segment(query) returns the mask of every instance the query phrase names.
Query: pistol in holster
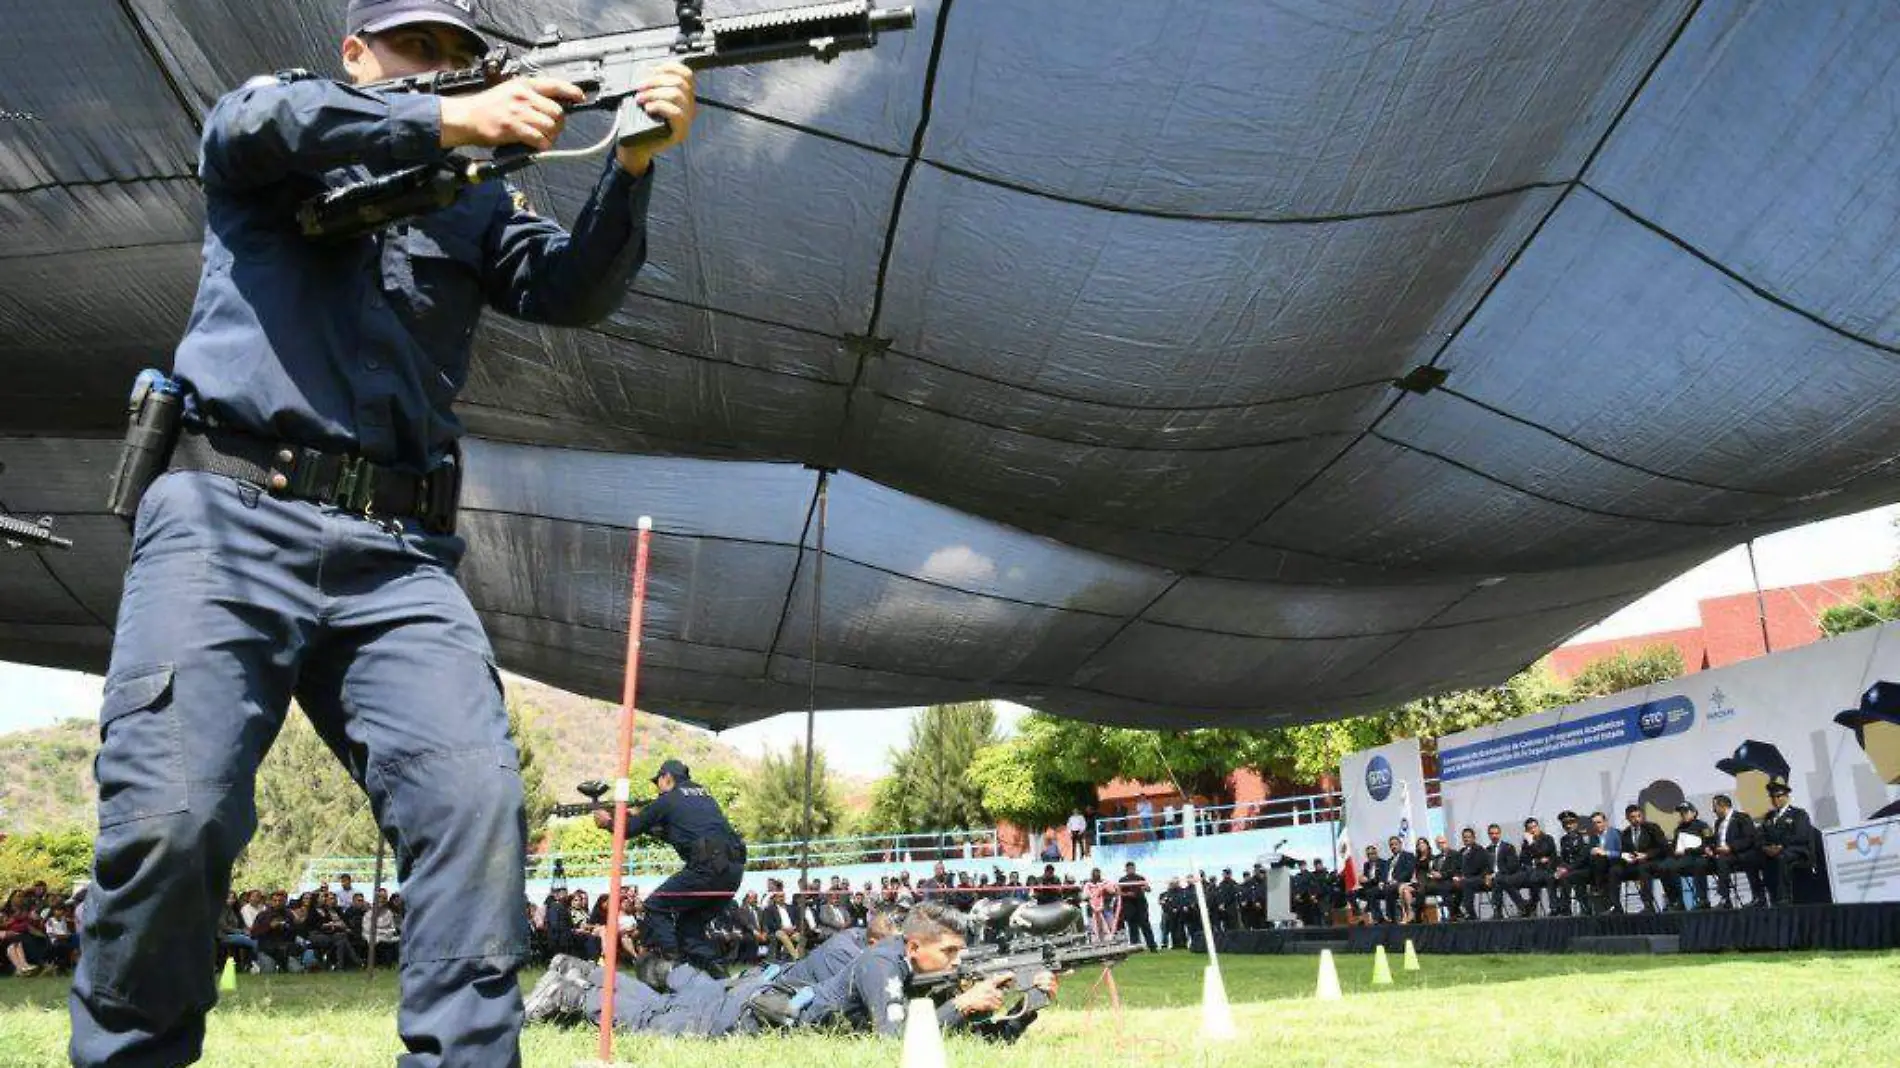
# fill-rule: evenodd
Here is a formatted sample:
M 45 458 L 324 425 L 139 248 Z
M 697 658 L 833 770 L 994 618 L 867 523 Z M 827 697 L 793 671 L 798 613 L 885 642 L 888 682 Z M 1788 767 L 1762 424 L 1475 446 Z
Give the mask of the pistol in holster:
M 151 483 L 167 469 L 180 428 L 183 404 L 182 385 L 159 370 L 145 369 L 137 376 L 127 406 L 128 426 L 114 475 L 107 505 L 110 512 L 130 524 L 134 521 L 142 498 Z

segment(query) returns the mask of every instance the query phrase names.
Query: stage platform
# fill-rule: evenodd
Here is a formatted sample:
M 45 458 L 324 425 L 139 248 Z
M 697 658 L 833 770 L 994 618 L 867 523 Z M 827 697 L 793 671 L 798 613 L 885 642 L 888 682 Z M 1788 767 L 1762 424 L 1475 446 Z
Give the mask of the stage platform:
M 1799 905 L 1787 908 L 1720 910 L 1639 915 L 1492 920 L 1430 925 L 1391 925 L 1223 932 L 1216 935 L 1216 945 L 1221 953 L 1243 954 L 1313 952 L 1323 945 L 1338 952 L 1370 952 L 1381 943 L 1391 952 L 1400 950 L 1408 937 L 1420 953 L 1455 954 L 1535 953 L 1571 952 L 1573 939 L 1672 936 L 1680 953 L 1804 950 L 1866 950 L 1900 948 L 1900 902 L 1856 905 Z

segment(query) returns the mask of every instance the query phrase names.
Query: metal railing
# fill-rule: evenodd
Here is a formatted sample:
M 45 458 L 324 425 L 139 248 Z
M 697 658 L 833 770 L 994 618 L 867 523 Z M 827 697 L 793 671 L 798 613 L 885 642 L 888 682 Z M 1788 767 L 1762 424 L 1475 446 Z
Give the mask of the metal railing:
M 1333 822 L 1339 820 L 1343 798 L 1337 790 L 1319 793 L 1270 798 L 1253 802 L 1194 808 L 1195 832 L 1201 836 Z M 1158 807 L 1150 816 L 1134 815 L 1098 818 L 1095 825 L 1094 844 L 1101 847 L 1167 840 L 1187 837 L 1182 805 Z M 1419 814 L 1440 804 L 1440 782 L 1436 779 L 1428 779 Z
M 995 828 L 882 835 L 835 837 L 810 840 L 808 854 L 803 843 L 795 840 L 748 844 L 748 868 L 755 871 L 766 869 L 796 869 L 807 856 L 812 869 L 864 863 L 908 863 L 1001 857 L 1000 838 Z M 562 879 L 605 877 L 613 868 L 610 851 L 533 854 L 524 859 L 528 881 L 555 880 L 557 863 Z M 369 885 L 374 857 L 314 857 L 307 859 L 299 887 L 312 887 L 347 872 L 360 887 Z M 646 844 L 628 847 L 623 875 L 654 876 L 669 874 L 680 866 L 678 856 L 670 847 Z

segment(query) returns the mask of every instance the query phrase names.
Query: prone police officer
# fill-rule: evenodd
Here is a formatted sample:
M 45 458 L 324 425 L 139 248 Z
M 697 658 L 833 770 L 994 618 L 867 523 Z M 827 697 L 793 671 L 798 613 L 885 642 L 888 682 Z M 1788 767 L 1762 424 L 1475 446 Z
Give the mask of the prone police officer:
M 139 501 L 100 718 L 98 837 L 84 920 L 87 943 L 69 999 L 73 1065 L 183 1065 L 198 1060 L 214 991 L 215 926 L 234 862 L 256 829 L 255 775 L 295 696 L 326 743 L 364 789 L 395 858 L 406 901 L 398 1026 L 412 1067 L 518 1065 L 521 1000 L 513 977 L 526 948 L 523 793 L 491 645 L 454 575 L 466 546 L 453 532 L 460 426 L 452 405 L 469 369 L 470 340 L 484 303 L 520 320 L 577 327 L 604 317 L 621 301 L 643 259 L 653 154 L 683 141 L 694 115 L 692 73 L 669 64 L 642 91 L 646 112 L 670 124 L 663 143 L 618 149 L 569 233 L 494 182 L 469 188 L 454 206 L 368 235 L 321 244 L 303 238 L 293 210 L 312 194 L 410 165 L 438 163 L 460 146 L 551 146 L 581 88 L 555 79 L 518 77 L 465 97 L 386 93 L 359 87 L 389 78 L 472 65 L 488 49 L 461 0 L 350 0 L 339 55 L 348 83 L 295 74 L 255 79 L 219 100 L 204 119 L 199 174 L 206 195 L 206 233 L 197 299 L 174 361 L 179 433 Z
M 626 831 L 628 840 L 646 834 L 660 839 L 673 847 L 685 865 L 645 898 L 643 940 L 648 952 L 641 958 L 638 975 L 657 990 L 667 990 L 667 973 L 681 959 L 718 978 L 726 976 L 718 949 L 705 929 L 733 899 L 744 877 L 746 848 L 708 789 L 692 781 L 686 764 L 669 757 L 651 779 L 659 795 L 630 819 Z M 596 823 L 610 829 L 612 813 L 597 809 Z

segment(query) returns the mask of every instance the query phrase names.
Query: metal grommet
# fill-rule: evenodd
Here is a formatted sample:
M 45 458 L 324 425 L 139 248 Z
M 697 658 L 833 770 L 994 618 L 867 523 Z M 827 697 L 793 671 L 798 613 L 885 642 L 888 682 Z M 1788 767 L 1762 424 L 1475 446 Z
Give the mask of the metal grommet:
M 293 453 L 290 449 L 286 448 L 279 451 L 276 458 L 279 463 L 288 464 L 292 462 L 295 458 Z
M 281 472 L 273 472 L 268 479 L 268 486 L 274 492 L 281 492 L 287 488 L 288 484 L 288 479 L 286 475 Z

